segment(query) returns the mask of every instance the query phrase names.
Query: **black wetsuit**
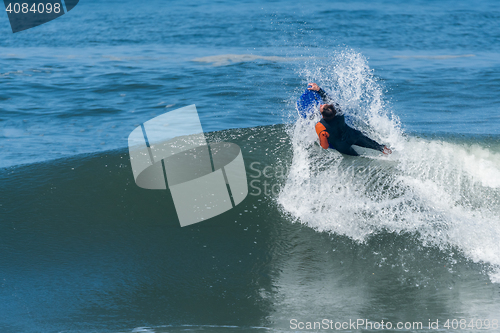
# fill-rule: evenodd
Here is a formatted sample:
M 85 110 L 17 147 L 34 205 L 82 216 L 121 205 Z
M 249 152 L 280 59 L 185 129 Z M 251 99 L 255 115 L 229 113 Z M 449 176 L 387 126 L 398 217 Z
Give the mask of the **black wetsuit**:
M 384 146 L 369 138 L 361 132 L 348 126 L 345 121 L 344 115 L 337 114 L 333 119 L 327 121 L 323 118 L 320 122 L 326 129 L 329 135 L 328 140 L 330 147 L 335 149 L 344 154 L 355 156 L 360 156 L 352 147 L 352 145 L 378 150 L 382 152 L 384 150 Z M 324 100 L 331 100 L 327 94 L 321 88 L 318 92 L 323 99 Z M 335 104 L 335 109 L 340 110 L 338 104 Z

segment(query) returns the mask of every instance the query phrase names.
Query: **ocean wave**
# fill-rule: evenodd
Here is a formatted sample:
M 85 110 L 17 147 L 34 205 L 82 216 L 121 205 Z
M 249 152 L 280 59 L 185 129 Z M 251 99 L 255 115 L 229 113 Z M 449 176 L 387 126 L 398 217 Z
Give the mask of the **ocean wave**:
M 308 82 L 317 81 L 334 96 L 345 111 L 353 118 L 356 125 L 372 137 L 394 148 L 394 153 L 386 158 L 377 156 L 354 158 L 343 156 L 335 151 L 324 151 L 313 143 L 318 141 L 311 122 L 299 121 L 289 131 L 293 147 L 293 159 L 288 177 L 278 199 L 283 211 L 316 230 L 347 236 L 359 242 L 365 242 L 373 235 L 380 232 L 417 234 L 423 244 L 445 249 L 456 248 L 471 260 L 490 264 L 492 268 L 491 279 L 496 282 L 500 282 L 500 176 L 500 156 L 498 147 L 482 146 L 468 142 L 449 142 L 438 139 L 429 140 L 408 136 L 401 130 L 398 119 L 390 113 L 390 107 L 384 100 L 381 86 L 376 80 L 366 61 L 360 54 L 347 50 L 332 55 L 327 64 L 309 63 L 301 72 Z

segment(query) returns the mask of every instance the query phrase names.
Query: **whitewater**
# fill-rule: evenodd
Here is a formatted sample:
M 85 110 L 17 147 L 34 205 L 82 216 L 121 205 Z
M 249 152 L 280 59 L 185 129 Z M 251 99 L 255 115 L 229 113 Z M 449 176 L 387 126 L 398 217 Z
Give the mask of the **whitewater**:
M 493 282 L 500 283 L 500 145 L 496 144 L 485 146 L 470 141 L 460 142 L 456 140 L 430 139 L 407 135 L 401 127 L 399 118 L 391 111 L 391 104 L 384 99 L 384 85 L 379 81 L 364 56 L 349 49 L 332 53 L 325 59 L 312 59 L 297 71 L 305 82 L 317 82 L 341 107 L 343 111 L 352 121 L 352 125 L 366 133 L 372 138 L 393 148 L 394 153 L 388 157 L 371 154 L 360 158 L 345 156 L 333 150 L 325 151 L 318 146 L 314 125 L 320 118 L 319 113 L 313 121 L 299 119 L 288 130 L 293 149 L 293 158 L 287 180 L 277 199 L 283 210 L 294 219 L 318 231 L 344 235 L 359 242 L 365 242 L 376 233 L 414 234 L 423 245 L 436 247 L 444 251 L 458 251 L 474 262 L 487 264 L 490 278 Z

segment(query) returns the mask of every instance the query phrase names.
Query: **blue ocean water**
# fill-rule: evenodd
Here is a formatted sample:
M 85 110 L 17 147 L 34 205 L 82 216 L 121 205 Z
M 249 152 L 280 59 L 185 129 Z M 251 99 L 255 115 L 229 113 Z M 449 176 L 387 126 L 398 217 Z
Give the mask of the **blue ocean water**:
M 295 70 L 304 67 L 304 58 L 321 57 L 334 49 L 351 48 L 368 59 L 369 66 L 385 84 L 384 99 L 390 102 L 392 111 L 401 118 L 403 126 L 407 132 L 499 135 L 498 92 L 498 52 L 499 48 L 498 5 L 495 1 L 474 2 L 421 2 L 403 6 L 399 1 L 365 2 L 343 2 L 317 5 L 305 4 L 245 2 L 239 4 L 202 2 L 176 4 L 151 1 L 138 7 L 136 2 L 101 2 L 83 1 L 77 9 L 53 22 L 21 33 L 11 34 L 6 15 L 1 22 L 2 38 L 0 54 L 2 73 L 0 141 L 3 150 L 1 166 L 6 166 L 61 157 L 83 152 L 102 151 L 125 146 L 125 139 L 134 126 L 153 116 L 180 106 L 196 104 L 201 114 L 204 128 L 208 131 L 286 122 L 293 111 L 287 102 L 294 99 L 306 82 Z
M 222 332 L 289 332 L 291 318 L 303 322 L 365 318 L 372 321 L 423 322 L 425 333 L 428 320 L 440 320 L 442 330 L 447 319 L 475 321 L 462 332 L 477 332 L 477 322 L 500 320 L 500 216 L 500 3 L 496 1 L 341 1 L 335 2 L 229 1 L 81 1 L 70 13 L 43 25 L 13 35 L 6 14 L 0 16 L 0 314 L 2 332 L 176 332 L 188 330 Z M 205 132 L 211 140 L 236 142 L 242 149 L 249 179 L 261 180 L 252 168 L 285 167 L 287 177 L 268 180 L 280 190 L 267 194 L 260 181 L 241 205 L 211 221 L 181 229 L 168 193 L 142 190 L 135 185 L 128 160 L 127 137 L 134 128 L 157 115 L 195 103 Z M 309 124 L 299 121 L 294 102 L 311 80 L 318 83 L 337 100 L 359 128 L 394 148 L 393 157 L 352 159 L 317 151 L 315 132 Z

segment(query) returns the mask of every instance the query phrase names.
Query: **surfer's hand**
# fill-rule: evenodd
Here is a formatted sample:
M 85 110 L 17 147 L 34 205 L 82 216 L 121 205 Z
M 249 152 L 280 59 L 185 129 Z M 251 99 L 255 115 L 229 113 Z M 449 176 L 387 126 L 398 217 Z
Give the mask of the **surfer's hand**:
M 315 83 L 309 83 L 308 86 L 311 86 L 306 89 L 310 90 L 319 91 L 320 89 L 320 87 Z

